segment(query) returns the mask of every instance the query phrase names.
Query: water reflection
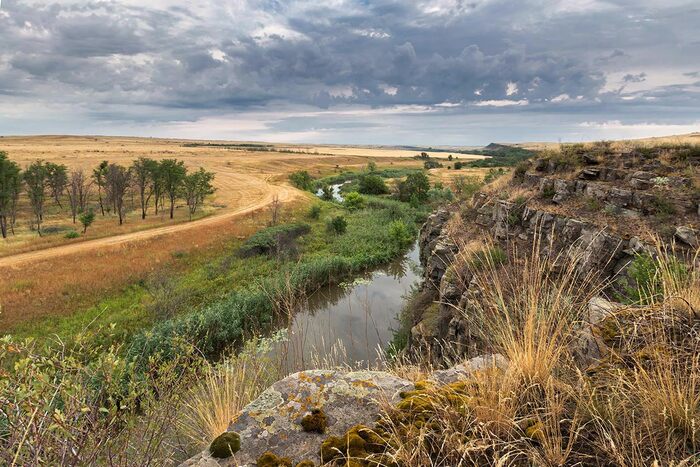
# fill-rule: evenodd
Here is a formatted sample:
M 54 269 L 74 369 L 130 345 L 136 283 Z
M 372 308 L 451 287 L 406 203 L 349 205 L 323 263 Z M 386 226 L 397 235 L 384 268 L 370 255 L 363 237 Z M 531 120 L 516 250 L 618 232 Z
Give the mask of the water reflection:
M 375 271 L 359 277 L 351 283 L 326 287 L 309 296 L 307 307 L 292 318 L 287 341 L 280 344 L 277 350 L 289 369 L 314 366 L 320 364 L 312 359 L 334 363 L 363 367 L 376 361 L 379 350 L 386 349 L 398 324 L 398 315 L 411 288 L 420 278 L 417 244 L 403 257 Z

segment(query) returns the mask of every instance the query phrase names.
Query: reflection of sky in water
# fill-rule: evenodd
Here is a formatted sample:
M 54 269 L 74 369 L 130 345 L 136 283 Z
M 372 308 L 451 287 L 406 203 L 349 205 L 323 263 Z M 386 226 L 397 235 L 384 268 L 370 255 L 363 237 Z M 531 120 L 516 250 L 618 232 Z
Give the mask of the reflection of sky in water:
M 331 185 L 334 200 L 339 202 L 343 202 L 344 200 L 343 196 L 341 194 L 341 187 L 348 182 L 343 182 L 345 183 Z M 316 193 L 317 197 L 322 197 L 323 193 L 323 189 L 319 188 Z
M 289 362 L 310 364 L 311 354 L 322 359 L 327 357 L 335 343 L 339 340 L 346 355 L 343 362 L 352 365 L 364 361 L 372 361 L 376 358 L 378 348 L 386 349 L 392 338 L 394 329 L 398 327 L 398 315 L 403 305 L 405 297 L 419 278 L 418 263 L 418 249 L 416 245 L 401 261 L 400 259 L 383 268 L 358 279 L 354 283 L 341 286 L 326 287 L 309 297 L 309 307 L 304 311 L 298 313 L 294 316 L 289 336 L 290 342 L 285 346 L 286 358 Z

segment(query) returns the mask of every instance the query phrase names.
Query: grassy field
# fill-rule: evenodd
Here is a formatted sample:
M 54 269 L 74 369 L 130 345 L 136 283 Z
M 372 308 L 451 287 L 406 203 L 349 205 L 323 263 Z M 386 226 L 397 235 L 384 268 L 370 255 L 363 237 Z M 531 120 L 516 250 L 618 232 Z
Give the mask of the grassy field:
M 282 210 L 285 215 L 304 209 L 313 197 L 287 184 L 287 174 L 301 169 L 309 171 L 315 177 L 330 176 L 346 171 L 356 171 L 374 159 L 384 169 L 422 168 L 422 161 L 414 160 L 412 151 L 371 148 L 339 148 L 272 145 L 261 147 L 236 143 L 234 150 L 220 142 L 193 142 L 140 138 L 47 136 L 43 137 L 0 137 L 0 148 L 23 167 L 38 158 L 89 171 L 103 160 L 127 165 L 140 156 L 156 159 L 175 158 L 183 160 L 190 169 L 201 167 L 216 173 L 215 185 L 218 191 L 207 202 L 198 219 L 188 223 L 184 205 L 178 207 L 174 221 L 160 215 L 141 220 L 136 211 L 128 212 L 126 224 L 119 226 L 115 216 L 99 216 L 86 235 L 76 239 L 65 239 L 65 233 L 75 228 L 66 209 L 62 211 L 50 201 L 45 226 L 54 233 L 40 237 L 29 228 L 27 199 L 23 199 L 16 235 L 0 242 L 0 267 L 4 271 L 0 287 L 0 332 L 12 329 L 21 324 L 95 307 L 105 298 L 118 294 L 161 269 L 175 267 L 181 270 L 191 266 L 178 258 L 206 257 L 219 254 L 227 248 L 230 241 L 245 238 L 269 221 L 269 205 L 275 196 L 286 205 Z M 473 170 L 450 171 L 446 168 L 429 170 L 432 181 L 449 182 L 453 175 L 479 173 Z M 98 203 L 95 194 L 90 203 Z

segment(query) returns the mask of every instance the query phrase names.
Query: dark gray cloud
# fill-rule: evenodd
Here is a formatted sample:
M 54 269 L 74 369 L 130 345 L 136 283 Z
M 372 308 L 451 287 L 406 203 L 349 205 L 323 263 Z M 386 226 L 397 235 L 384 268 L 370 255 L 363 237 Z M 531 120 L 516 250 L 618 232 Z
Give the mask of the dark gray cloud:
M 422 108 L 421 114 L 441 119 L 469 116 L 520 115 L 523 121 L 545 121 L 545 115 L 565 114 L 582 122 L 618 120 L 638 123 L 651 108 L 656 119 L 700 114 L 700 86 L 697 79 L 700 50 L 697 29 L 700 13 L 695 1 L 669 0 L 662 5 L 652 0 L 419 0 L 411 2 L 392 0 L 275 1 L 231 0 L 165 1 L 107 0 L 4 0 L 0 9 L 0 92 L 0 124 L 17 117 L 16 108 L 52 105 L 93 126 L 107 123 L 127 129 L 138 122 L 153 121 L 153 132 L 174 122 L 205 120 L 222 115 L 239 114 L 266 121 L 269 131 L 301 133 L 306 125 L 310 136 L 360 128 L 362 122 L 342 120 L 334 110 L 351 107 L 374 110 L 379 117 L 382 109 Z M 294 116 L 302 109 L 323 110 L 339 120 L 319 125 L 320 116 Z M 377 121 L 367 122 L 368 130 L 383 127 Z M 35 132 L 54 132 L 37 124 Z M 417 121 L 407 112 L 405 122 Z

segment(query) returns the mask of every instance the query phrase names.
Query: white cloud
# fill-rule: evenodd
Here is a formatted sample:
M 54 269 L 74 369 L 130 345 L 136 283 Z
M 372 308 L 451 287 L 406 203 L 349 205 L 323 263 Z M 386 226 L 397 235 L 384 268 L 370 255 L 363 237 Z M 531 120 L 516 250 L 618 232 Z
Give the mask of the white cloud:
M 506 86 L 506 94 L 507 96 L 511 96 L 518 93 L 518 88 L 517 83 L 512 82 L 508 82 Z
M 520 106 L 524 106 L 529 104 L 529 99 L 515 100 L 502 99 L 500 100 L 484 100 L 473 103 L 473 105 L 480 107 L 497 107 Z

